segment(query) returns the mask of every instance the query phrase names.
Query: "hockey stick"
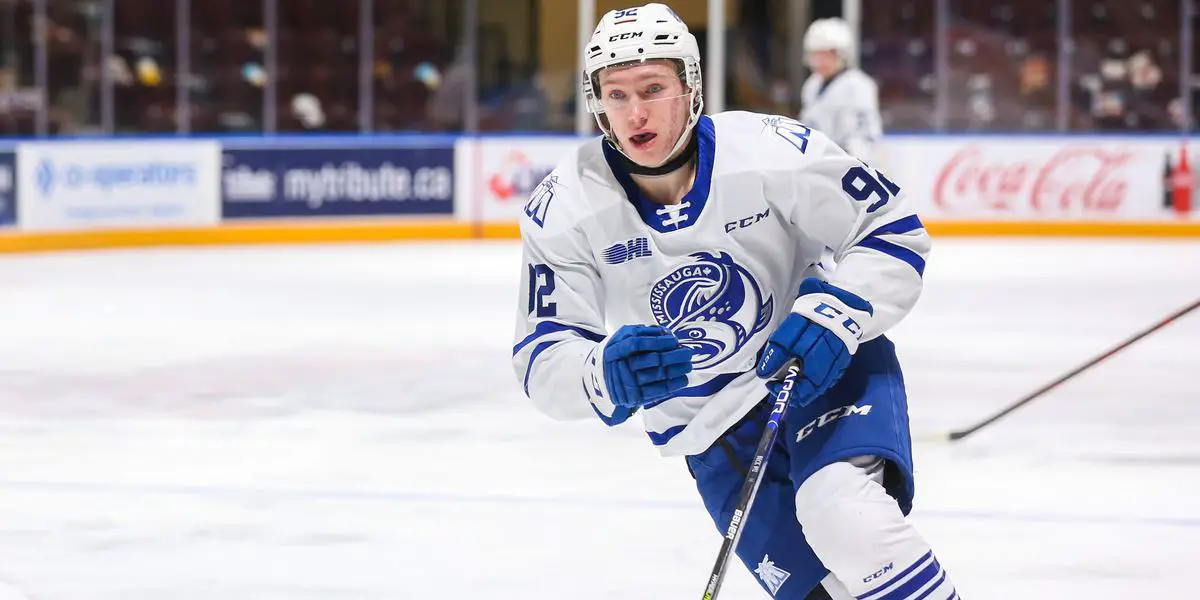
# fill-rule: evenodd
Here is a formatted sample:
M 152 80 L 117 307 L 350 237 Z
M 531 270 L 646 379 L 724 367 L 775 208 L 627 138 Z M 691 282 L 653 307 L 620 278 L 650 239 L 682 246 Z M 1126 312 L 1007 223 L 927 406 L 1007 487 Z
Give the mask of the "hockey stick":
M 704 600 L 715 600 L 723 582 L 728 562 L 741 536 L 743 526 L 763 478 L 764 470 L 771 451 L 775 443 L 779 428 L 790 401 L 791 393 L 801 368 L 797 362 L 792 362 L 789 366 L 777 397 L 743 484 L 739 500 L 735 508 L 728 528 L 720 549 L 703 597 Z
M 946 433 L 924 434 L 916 438 L 925 441 L 952 442 L 963 439 L 1007 415 L 1095 365 L 1150 334 L 1164 327 L 1179 318 L 1200 307 L 1200 298 L 1191 304 L 1162 319 L 1155 324 L 1091 360 L 1047 384 L 985 419 L 967 428 Z

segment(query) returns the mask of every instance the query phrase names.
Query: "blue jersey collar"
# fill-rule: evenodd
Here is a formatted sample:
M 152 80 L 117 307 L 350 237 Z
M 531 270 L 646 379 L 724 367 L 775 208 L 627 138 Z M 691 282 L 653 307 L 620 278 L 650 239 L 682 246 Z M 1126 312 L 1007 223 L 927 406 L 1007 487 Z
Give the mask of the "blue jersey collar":
M 660 233 L 666 233 L 690 227 L 697 221 L 709 197 L 715 153 L 715 128 L 710 116 L 701 115 L 694 129 L 698 144 L 697 151 L 697 172 L 692 187 L 684 197 L 682 204 L 687 205 L 677 211 L 664 211 L 664 207 L 647 199 L 619 161 L 616 149 L 606 142 L 602 144 L 604 155 L 610 169 L 622 187 L 628 199 L 636 208 L 643 222 Z

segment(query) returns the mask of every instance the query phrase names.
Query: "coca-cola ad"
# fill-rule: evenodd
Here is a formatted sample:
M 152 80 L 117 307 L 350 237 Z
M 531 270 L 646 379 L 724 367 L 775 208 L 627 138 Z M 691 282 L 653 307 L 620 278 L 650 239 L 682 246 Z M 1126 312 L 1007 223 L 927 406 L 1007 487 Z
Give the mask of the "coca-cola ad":
M 1172 216 L 1163 205 L 1163 163 L 1172 146 L 1170 141 L 1056 137 L 1026 138 L 984 137 L 912 138 L 891 140 L 888 149 L 888 170 L 924 214 L 934 219 L 1095 220 L 1158 219 Z

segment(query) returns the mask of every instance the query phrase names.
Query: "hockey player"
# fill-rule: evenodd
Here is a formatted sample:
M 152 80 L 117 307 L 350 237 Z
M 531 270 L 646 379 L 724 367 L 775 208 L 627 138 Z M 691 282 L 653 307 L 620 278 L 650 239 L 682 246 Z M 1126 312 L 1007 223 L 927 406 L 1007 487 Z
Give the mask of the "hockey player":
M 869 163 L 876 159 L 875 146 L 882 135 L 882 121 L 880 116 L 877 85 L 871 77 L 854 66 L 856 44 L 853 33 L 844 20 L 836 18 L 813 20 L 804 37 L 805 60 L 812 72 L 803 85 L 801 93 L 802 109 L 800 120 L 807 125 L 821 131 L 851 155 Z
M 893 345 L 883 334 L 907 314 L 919 296 L 930 240 L 898 184 L 846 153 L 822 134 L 790 118 L 742 112 L 704 116 L 700 60 L 696 40 L 679 17 L 665 5 L 654 3 L 605 13 L 586 48 L 583 95 L 604 134 L 565 157 L 530 196 L 521 221 L 524 265 L 512 361 L 518 382 L 536 407 L 556 420 L 597 418 L 614 427 L 639 412 L 648 436 L 664 457 L 682 456 L 719 531 L 724 533 L 771 406 L 770 386 L 792 359 L 802 364 L 801 378 L 736 552 L 774 598 L 798 600 L 828 594 L 840 600 L 944 600 L 958 596 L 929 546 L 907 520 L 914 489 L 905 389 Z M 827 271 L 818 258 L 832 248 L 837 268 Z

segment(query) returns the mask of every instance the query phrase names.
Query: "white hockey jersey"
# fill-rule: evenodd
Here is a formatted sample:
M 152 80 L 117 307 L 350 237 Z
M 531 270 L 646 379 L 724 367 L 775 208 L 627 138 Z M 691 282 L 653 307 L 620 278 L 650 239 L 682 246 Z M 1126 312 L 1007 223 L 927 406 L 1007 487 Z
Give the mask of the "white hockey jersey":
M 874 314 L 863 326 L 863 342 L 884 333 L 908 313 L 920 294 L 929 238 L 900 188 L 829 141 L 826 136 L 790 118 L 743 112 L 729 112 L 702 117 L 696 127 L 699 157 L 694 185 L 681 204 L 670 208 L 647 201 L 615 158 L 615 151 L 597 137 L 564 158 L 531 195 L 520 223 L 524 261 L 512 360 L 518 382 L 537 408 L 556 419 L 597 418 L 614 425 L 614 406 L 596 389 L 585 359 L 606 336 L 625 324 L 663 325 L 695 351 L 687 386 L 665 401 L 639 410 L 648 435 L 664 456 L 700 454 L 768 393 L 753 369 L 767 338 L 793 308 L 801 280 L 814 275 L 872 302 Z M 836 265 L 821 262 L 827 252 Z
M 824 133 L 849 153 L 871 164 L 878 158 L 875 154 L 875 146 L 882 137 L 882 119 L 880 114 L 877 85 L 871 77 L 857 68 L 847 68 L 827 80 L 814 73 L 805 82 L 801 91 L 802 109 L 800 121 Z

